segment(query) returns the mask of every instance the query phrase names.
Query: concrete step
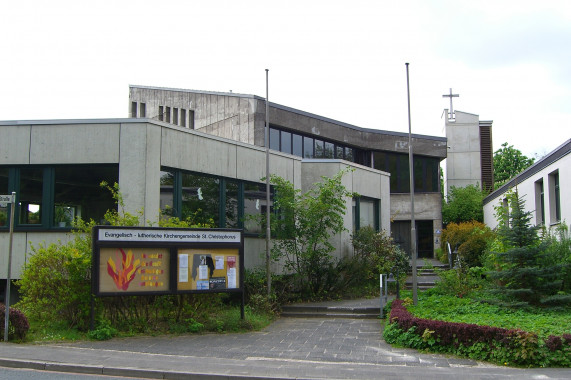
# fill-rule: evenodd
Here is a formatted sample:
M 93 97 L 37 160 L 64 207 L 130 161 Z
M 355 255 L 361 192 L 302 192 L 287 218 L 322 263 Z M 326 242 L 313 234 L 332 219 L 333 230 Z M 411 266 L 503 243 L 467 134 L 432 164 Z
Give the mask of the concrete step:
M 282 307 L 281 317 L 323 318 L 339 318 L 362 319 L 370 319 L 379 318 L 380 312 L 380 307 L 336 307 L 332 306 L 300 305 L 286 305 Z

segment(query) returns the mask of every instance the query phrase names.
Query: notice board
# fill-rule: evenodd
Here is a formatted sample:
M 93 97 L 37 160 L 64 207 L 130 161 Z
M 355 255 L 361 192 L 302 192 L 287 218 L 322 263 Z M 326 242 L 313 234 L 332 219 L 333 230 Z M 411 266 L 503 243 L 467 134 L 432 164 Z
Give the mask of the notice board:
M 93 230 L 92 285 L 93 294 L 97 296 L 168 294 L 219 292 L 243 292 L 244 255 L 243 240 L 243 231 L 238 229 L 193 229 L 97 226 Z

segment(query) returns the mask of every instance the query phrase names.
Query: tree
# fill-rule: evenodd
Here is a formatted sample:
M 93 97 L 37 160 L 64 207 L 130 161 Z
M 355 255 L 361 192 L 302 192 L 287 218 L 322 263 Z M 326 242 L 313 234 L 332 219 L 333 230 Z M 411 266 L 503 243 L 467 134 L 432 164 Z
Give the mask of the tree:
M 522 154 L 520 150 L 514 148 L 513 145 L 508 146 L 507 142 L 502 144 L 502 148 L 494 152 L 493 160 L 494 172 L 494 189 L 498 189 L 500 187 L 512 178 L 533 164 L 536 158 L 529 158 Z
M 530 224 L 532 213 L 524 210 L 525 201 L 516 192 L 508 193 L 508 199 L 509 211 L 502 206 L 496 208 L 499 223 L 498 233 L 506 250 L 502 252 L 495 252 L 496 270 L 490 273 L 491 278 L 495 280 L 498 286 L 496 291 L 509 299 L 520 301 L 515 305 L 539 304 L 546 298 L 555 294 L 561 287 L 560 273 L 564 267 L 558 263 L 550 263 L 548 259 L 548 242 L 539 238 L 538 233 L 538 227 Z
M 332 272 L 334 261 L 331 254 L 335 249 L 331 242 L 331 236 L 345 231 L 343 218 L 346 210 L 347 197 L 354 196 L 341 183 L 342 177 L 348 169 L 340 172 L 331 178 L 322 177 L 323 181 L 315 184 L 308 192 L 302 193 L 293 187 L 292 183 L 278 176 L 271 176 L 271 182 L 275 186 L 276 194 L 274 204 L 275 213 L 272 218 L 271 225 L 273 240 L 272 257 L 277 260 L 283 260 L 284 265 L 296 275 L 302 291 L 311 295 L 316 295 L 323 291 L 328 291 L 327 286 L 330 281 L 328 277 Z
M 450 223 L 459 223 L 473 221 L 483 222 L 483 200 L 486 195 L 484 191 L 480 190 L 478 186 L 472 185 L 464 187 L 458 187 L 452 186 L 442 208 L 442 214 L 443 224 L 446 225 Z

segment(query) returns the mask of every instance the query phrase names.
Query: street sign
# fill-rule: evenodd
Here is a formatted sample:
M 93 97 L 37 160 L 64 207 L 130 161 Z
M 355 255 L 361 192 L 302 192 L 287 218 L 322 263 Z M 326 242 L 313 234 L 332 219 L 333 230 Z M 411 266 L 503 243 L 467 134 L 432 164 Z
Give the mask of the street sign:
M 9 203 L 13 203 L 13 199 L 12 194 L 8 194 L 10 195 L 0 195 L 0 207 L 7 207 L 8 202 Z

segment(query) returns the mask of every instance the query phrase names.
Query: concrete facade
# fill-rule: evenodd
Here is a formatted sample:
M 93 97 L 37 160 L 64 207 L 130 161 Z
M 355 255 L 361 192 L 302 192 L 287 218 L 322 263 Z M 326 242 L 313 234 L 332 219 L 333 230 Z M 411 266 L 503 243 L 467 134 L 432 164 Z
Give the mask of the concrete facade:
M 265 99 L 258 96 L 232 93 L 222 93 L 192 90 L 139 86 L 130 85 L 129 111 L 131 117 L 142 117 L 140 110 L 143 104 L 146 111 L 145 117 L 162 120 L 186 129 L 192 128 L 209 134 L 255 145 L 261 147 L 265 146 Z M 408 134 L 383 130 L 361 128 L 353 125 L 270 102 L 269 107 L 269 126 L 301 135 L 318 138 L 358 149 L 362 155 L 360 165 L 374 167 L 374 152 L 408 155 L 409 147 Z M 442 227 L 441 214 L 441 198 L 439 190 L 427 193 L 418 193 L 415 205 L 416 220 L 420 218 L 433 223 L 433 250 L 439 247 L 438 238 Z M 417 157 L 432 158 L 439 160 L 446 158 L 448 152 L 446 138 L 420 135 L 412 135 L 413 154 Z M 389 219 L 401 221 L 410 220 L 410 193 L 399 193 L 392 191 L 390 206 L 384 206 L 383 211 L 390 210 Z M 190 120 L 190 115 L 194 115 L 194 120 Z
M 563 144 L 501 187 L 484 199 L 484 222 L 491 228 L 495 228 L 499 225 L 495 215 L 495 207 L 504 207 L 504 200 L 508 191 L 517 191 L 525 202 L 525 211 L 531 212 L 533 216 L 531 222 L 537 225 L 544 225 L 549 228 L 562 224 L 567 224 L 571 216 L 571 202 L 565 195 L 571 187 L 571 139 Z
M 483 167 L 483 163 L 488 166 L 491 164 L 483 160 L 482 153 L 487 148 L 489 156 L 491 153 L 491 132 L 489 141 L 483 141 L 482 136 L 482 128 L 487 127 L 491 128 L 492 121 L 480 121 L 479 116 L 461 111 L 455 111 L 455 119 L 446 118 L 445 125 L 446 135 L 448 142 L 448 152 L 446 160 L 445 191 L 447 195 L 451 186 L 458 187 L 465 187 L 469 185 L 475 185 L 481 188 L 486 187 L 486 180 L 483 175 L 483 172 L 490 172 L 494 169 L 490 167 Z M 448 109 L 444 109 L 444 114 L 449 115 Z
M 205 91 L 139 86 L 130 86 L 130 117 L 141 117 L 140 113 L 132 114 L 132 103 L 145 104 L 146 117 L 160 121 L 159 107 L 170 107 L 170 123 L 182 126 L 181 109 L 186 111 L 186 129 L 192 124 L 195 129 L 213 135 L 264 147 L 265 109 L 265 99 L 254 95 L 209 92 Z M 408 153 L 408 134 L 382 130 L 361 128 L 356 126 L 270 102 L 269 107 L 269 123 L 309 135 L 326 137 L 327 139 L 366 149 Z M 412 142 L 414 154 L 443 159 L 446 155 L 446 139 L 439 137 L 413 134 Z M 194 122 L 188 122 L 189 110 L 194 112 Z M 173 122 L 174 108 L 178 111 L 177 123 Z M 164 109 L 162 119 L 166 121 Z
M 125 211 L 135 214 L 142 210 L 142 219 L 156 224 L 160 215 L 160 174 L 163 168 L 177 169 L 227 178 L 260 183 L 265 174 L 265 149 L 251 144 L 223 138 L 149 119 L 109 119 L 105 120 L 64 120 L 0 122 L 0 129 L 3 137 L 0 141 L 0 167 L 40 167 L 48 165 L 69 166 L 80 164 L 113 164 L 119 167 L 119 186 L 125 202 Z M 303 160 L 299 157 L 272 151 L 270 157 L 271 172 L 292 182 L 297 189 L 305 190 L 323 176 L 329 176 L 346 167 L 354 168 L 343 180 L 348 189 L 378 200 L 381 204 L 381 228 L 389 230 L 390 226 L 388 210 L 390 206 L 389 177 L 387 173 L 345 161 Z M 19 278 L 22 267 L 32 253 L 31 247 L 43 242 L 47 244 L 70 239 L 69 232 L 40 226 L 17 227 L 14 238 L 12 278 Z M 265 240 L 251 236 L 245 239 L 245 266 L 251 268 L 263 264 L 260 254 L 264 249 Z M 9 234 L 5 226 L 0 231 L 0 278 L 7 278 L 7 251 Z M 352 253 L 349 233 L 334 237 L 338 258 Z M 346 229 L 352 230 L 352 209 L 348 198 Z

